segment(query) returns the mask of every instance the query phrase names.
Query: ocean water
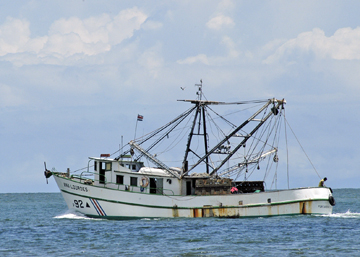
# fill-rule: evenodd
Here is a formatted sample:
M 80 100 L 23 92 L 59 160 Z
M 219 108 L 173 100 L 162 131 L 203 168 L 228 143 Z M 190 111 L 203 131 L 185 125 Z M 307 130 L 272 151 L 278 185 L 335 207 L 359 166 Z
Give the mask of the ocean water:
M 305 215 L 261 218 L 219 219 L 218 218 L 174 219 L 109 220 L 91 219 L 69 211 L 60 193 L 36 193 L 0 194 L 0 256 L 360 256 L 360 203 L 358 199 L 360 195 L 360 189 L 333 189 L 336 204 L 331 215 L 319 216 Z

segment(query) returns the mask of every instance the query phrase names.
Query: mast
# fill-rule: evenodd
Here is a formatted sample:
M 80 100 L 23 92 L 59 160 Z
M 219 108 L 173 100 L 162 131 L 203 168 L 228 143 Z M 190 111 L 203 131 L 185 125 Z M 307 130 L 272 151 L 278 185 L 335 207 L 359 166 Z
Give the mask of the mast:
M 190 151 L 190 146 L 192 139 L 193 134 L 194 136 L 194 130 L 196 123 L 197 118 L 199 111 L 199 103 L 196 103 L 196 109 L 195 116 L 193 120 L 192 125 L 188 138 L 187 144 L 183 161 L 181 175 L 182 176 L 184 172 L 187 172 L 188 168 L 188 163 L 187 159 L 188 155 L 191 150 Z
M 189 152 L 191 152 L 199 158 L 201 157 L 197 155 L 197 154 L 190 149 L 192 139 L 193 135 L 203 135 L 204 141 L 205 154 L 207 154 L 208 150 L 207 140 L 206 123 L 205 109 L 206 103 L 205 101 L 202 101 L 202 80 L 200 80 L 200 84 L 196 84 L 194 85 L 198 87 L 198 89 L 197 93 L 198 97 L 197 101 L 192 101 L 196 106 L 196 111 L 189 134 L 184 157 L 182 164 L 182 174 L 187 172 L 188 168 L 188 162 L 187 160 Z M 198 126 L 198 130 L 197 134 L 194 134 L 195 125 L 198 118 L 199 115 Z M 206 157 L 206 172 L 209 173 L 208 161 L 208 157 Z M 201 134 L 201 119 L 202 117 L 203 129 L 203 134 Z
M 206 127 L 206 123 L 205 108 L 206 104 L 204 104 L 200 101 L 195 103 L 197 107 L 196 111 L 195 116 L 193 120 L 188 139 L 186 148 L 183 162 L 182 167 L 182 173 L 187 172 L 188 168 L 188 163 L 187 159 L 189 152 L 191 152 L 197 156 L 199 158 L 201 157 L 197 155 L 197 154 L 190 149 L 190 147 L 193 135 L 198 135 L 203 136 L 204 142 L 205 154 L 209 153 L 208 152 L 207 135 Z M 198 128 L 198 133 L 194 134 L 194 131 L 197 119 L 199 115 L 200 113 Z M 206 159 L 206 173 L 210 174 L 209 173 L 209 160 L 208 156 L 204 159 Z M 202 123 L 203 133 L 201 134 L 201 115 L 202 117 Z
M 266 120 L 274 114 L 278 114 L 277 113 L 279 106 L 284 104 L 286 100 L 283 100 L 269 99 L 265 105 L 263 106 L 254 114 L 248 119 L 235 129 L 227 136 L 216 145 L 206 154 L 202 157 L 189 169 L 182 174 L 182 176 L 184 176 L 196 167 L 205 160 L 207 161 L 209 156 L 217 150 L 221 146 L 238 132 L 257 116 L 265 109 L 271 104 L 273 104 L 277 103 L 277 106 L 272 108 L 272 112 L 271 112 L 263 119 L 260 122 L 244 139 L 235 149 L 231 151 L 228 155 L 210 174 L 211 175 L 212 175 L 224 165 L 237 151 L 241 146 L 245 145 L 245 144 L 250 137 L 263 125 Z M 207 164 L 206 162 L 207 166 L 208 168 L 208 162 Z
M 205 155 L 209 154 L 208 153 L 207 138 L 206 125 L 205 110 L 205 106 L 202 107 L 203 119 L 203 133 L 204 139 Z M 209 159 L 207 155 L 206 160 L 206 173 L 209 174 Z
M 235 161 L 236 154 L 241 147 L 246 145 L 250 138 L 254 138 L 255 133 L 264 125 L 271 116 L 279 114 L 279 108 L 286 103 L 284 99 L 280 100 L 273 99 L 238 102 L 226 102 L 208 101 L 203 94 L 202 89 L 202 80 L 200 80 L 201 84 L 194 84 L 198 87 L 196 100 L 177 100 L 179 101 L 190 102 L 193 106 L 170 122 L 156 130 L 150 133 L 141 140 L 136 140 L 129 142 L 130 150 L 136 150 L 140 153 L 135 160 L 137 161 L 144 156 L 159 167 L 163 169 L 173 176 L 181 179 L 201 164 L 206 166 L 205 172 L 211 176 L 216 175 L 219 170 L 229 161 Z M 249 104 L 265 103 L 253 114 L 246 120 L 237 126 L 211 109 L 210 105 Z M 164 153 L 173 148 L 182 140 L 186 140 L 186 147 L 180 169 L 171 168 L 156 158 L 156 154 L 150 154 L 150 150 L 157 150 L 159 154 Z M 208 128 L 214 134 L 211 121 L 215 123 L 208 110 L 212 111 L 220 118 L 226 122 L 226 126 L 230 125 L 231 127 L 227 134 L 223 132 L 223 128 L 215 124 L 216 128 L 220 131 L 223 136 L 218 142 L 211 141 L 208 136 Z M 161 146 L 160 142 L 169 137 L 169 133 L 175 134 L 169 147 L 164 150 L 160 151 Z M 212 164 L 212 154 L 216 155 L 223 154 Z M 190 125 L 190 130 L 187 137 L 182 132 Z M 258 161 L 267 155 L 267 154 L 251 160 L 250 162 Z M 244 131 L 249 134 L 242 135 L 238 135 L 238 131 Z M 232 172 L 233 168 L 227 168 L 225 174 Z M 178 126 L 184 121 L 186 121 L 186 127 Z M 150 140 L 145 147 L 145 142 L 151 139 L 153 138 L 152 143 Z M 193 142 L 195 136 L 201 136 Z M 265 111 L 264 114 L 260 114 L 265 110 L 269 110 L 269 112 Z M 210 143 L 212 148 L 208 149 Z M 191 166 L 189 168 L 189 162 L 191 162 Z M 200 143 L 199 148 L 197 143 Z

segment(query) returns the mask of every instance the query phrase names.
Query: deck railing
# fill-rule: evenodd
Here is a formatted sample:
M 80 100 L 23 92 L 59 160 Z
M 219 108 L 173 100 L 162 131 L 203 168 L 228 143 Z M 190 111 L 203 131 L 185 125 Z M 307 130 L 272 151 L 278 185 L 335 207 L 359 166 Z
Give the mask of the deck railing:
M 96 186 L 103 186 L 104 188 L 108 188 L 123 191 L 137 192 L 150 194 L 169 195 L 175 195 L 173 191 L 169 189 L 159 188 L 160 187 L 155 188 L 149 187 L 151 186 L 144 187 L 125 184 L 120 184 L 111 182 L 107 182 L 107 180 L 105 176 L 104 175 L 104 180 L 101 181 L 104 183 L 100 183 L 100 180 L 96 180 L 93 178 L 95 174 L 101 176 L 101 174 L 93 172 L 88 171 L 84 171 L 79 175 L 72 175 L 71 174 L 70 179 L 74 179 L 83 184 L 94 184 L 94 182 L 98 182 Z M 157 193 L 152 193 L 152 191 L 154 191 Z

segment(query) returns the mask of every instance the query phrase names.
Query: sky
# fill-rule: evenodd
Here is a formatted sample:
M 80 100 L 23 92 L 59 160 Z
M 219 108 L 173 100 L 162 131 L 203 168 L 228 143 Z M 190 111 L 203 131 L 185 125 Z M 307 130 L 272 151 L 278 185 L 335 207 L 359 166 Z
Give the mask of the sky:
M 283 0 L 266 1 L 216 0 L 148 1 L 36 0 L 0 1 L 0 143 L 1 169 L 0 193 L 27 192 L 60 192 L 51 177 L 47 185 L 43 173 L 45 160 L 48 169 L 55 168 L 59 171 L 74 170 L 87 166 L 88 157 L 117 151 L 122 137 L 125 143 L 134 136 L 137 113 L 143 115 L 145 119 L 139 124 L 138 131 L 144 131 L 164 124 L 189 107 L 177 99 L 195 99 L 196 85 L 202 79 L 204 92 L 208 100 L 235 101 L 273 98 L 286 99 L 286 117 L 319 176 L 302 159 L 300 150 L 294 155 L 290 164 L 290 187 L 317 186 L 320 177 L 328 177 L 326 185 L 335 188 L 358 188 L 360 179 L 359 144 L 360 140 L 358 111 L 360 106 L 360 2 L 344 0 L 293 1 Z

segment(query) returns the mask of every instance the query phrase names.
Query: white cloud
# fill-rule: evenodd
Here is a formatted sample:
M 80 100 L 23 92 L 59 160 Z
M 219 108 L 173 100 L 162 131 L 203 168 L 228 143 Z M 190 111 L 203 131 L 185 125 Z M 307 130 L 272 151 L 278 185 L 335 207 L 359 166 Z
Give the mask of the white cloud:
M 298 37 L 287 41 L 276 49 L 275 53 L 269 56 L 264 62 L 269 64 L 277 61 L 292 54 L 293 52 L 298 51 L 306 53 L 310 52 L 314 53 L 317 58 L 323 59 L 328 58 L 338 60 L 360 60 L 360 27 L 354 28 L 356 29 L 346 28 L 339 29 L 331 36 L 326 38 L 324 31 L 318 28 L 316 28 L 311 31 L 299 34 Z
M 114 19 L 112 22 L 107 25 L 107 29 L 109 32 L 109 43 L 113 45 L 119 44 L 125 39 L 132 37 L 135 30 L 139 30 L 142 23 L 146 22 L 147 16 L 135 7 L 134 8 L 121 11 Z
M 227 27 L 232 28 L 235 24 L 233 20 L 230 17 L 222 15 L 219 15 L 209 20 L 206 24 L 208 28 L 216 30 L 219 30 L 225 27 Z
M 208 65 L 210 64 L 208 57 L 204 54 L 198 54 L 200 55 L 189 57 L 185 58 L 187 59 L 182 60 L 178 60 L 177 63 L 182 64 L 192 64 L 198 62 L 199 62 L 203 64 Z
M 67 19 L 63 18 L 56 21 L 51 25 L 47 36 L 32 38 L 30 36 L 29 22 L 24 20 L 8 18 L 4 24 L 0 26 L 0 56 L 3 56 L 2 60 L 7 60 L 12 62 L 19 66 L 26 64 L 45 63 L 57 64 L 55 63 L 69 64 L 67 58 L 71 58 L 72 61 L 81 59 L 87 56 L 94 56 L 111 50 L 112 46 L 118 45 L 126 39 L 133 37 L 135 30 L 139 30 L 141 26 L 147 19 L 147 15 L 134 6 L 134 8 L 123 10 L 113 18 L 106 14 L 101 15 L 84 19 L 73 17 Z M 23 58 L 27 61 L 23 62 L 15 55 L 20 53 L 28 55 Z
M 159 53 L 161 48 L 159 44 L 147 50 L 139 57 L 138 62 L 141 66 L 145 67 L 145 69 L 154 77 L 152 78 L 157 78 L 159 72 L 163 66 L 163 59 Z
M 8 17 L 4 24 L 0 25 L 0 56 L 4 56 L 10 53 L 21 53 L 26 51 L 38 53 L 42 47 L 43 47 L 47 37 L 39 37 L 32 40 L 30 39 L 30 35 L 29 22 L 25 20 L 10 18 L 12 17 Z
M 236 45 L 230 37 L 226 36 L 222 39 L 221 43 L 226 46 L 226 47 L 228 51 L 228 58 L 230 59 L 237 58 L 239 56 L 239 52 L 236 49 Z
M 200 63 L 207 65 L 221 65 L 239 57 L 240 53 L 240 52 L 236 50 L 236 45 L 230 37 L 226 36 L 224 36 L 221 41 L 220 44 L 224 45 L 227 51 L 227 55 L 223 56 L 216 56 L 208 57 L 207 55 L 203 54 L 199 54 L 195 56 L 185 58 L 184 60 L 178 60 L 177 63 L 180 64 L 191 64 L 199 62 Z
M 145 30 L 154 30 L 159 29 L 163 27 L 163 24 L 160 22 L 148 20 L 146 22 L 142 24 L 141 28 Z

